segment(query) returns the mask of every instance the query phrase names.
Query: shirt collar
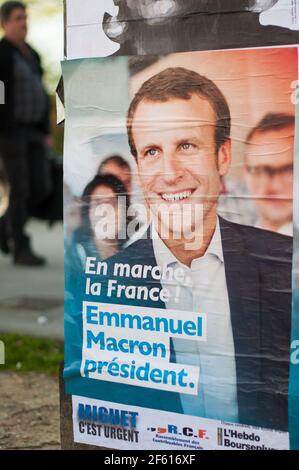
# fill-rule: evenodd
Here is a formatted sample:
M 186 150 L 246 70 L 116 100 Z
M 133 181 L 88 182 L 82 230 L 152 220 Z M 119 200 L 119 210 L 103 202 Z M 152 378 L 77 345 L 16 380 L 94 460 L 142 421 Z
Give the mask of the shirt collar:
M 152 233 L 153 247 L 156 260 L 159 266 L 167 266 L 173 263 L 179 263 L 179 262 L 174 255 L 165 244 L 163 240 L 159 236 L 153 223 L 151 227 Z M 215 230 L 212 239 L 208 248 L 204 256 L 200 258 L 193 260 L 192 264 L 193 264 L 210 255 L 215 256 L 223 263 L 224 261 L 223 251 L 222 244 L 220 226 L 219 219 L 217 216 L 217 221 Z

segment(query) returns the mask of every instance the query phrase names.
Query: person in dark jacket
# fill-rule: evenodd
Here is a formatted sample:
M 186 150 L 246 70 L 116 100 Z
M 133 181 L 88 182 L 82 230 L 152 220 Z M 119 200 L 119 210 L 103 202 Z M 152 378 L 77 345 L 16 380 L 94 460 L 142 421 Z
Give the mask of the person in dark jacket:
M 16 1 L 8 1 L 2 5 L 0 11 L 1 25 L 4 30 L 4 36 L 0 43 L 0 81 L 4 84 L 5 96 L 5 105 L 0 105 L 0 152 L 8 179 L 10 187 L 10 202 L 7 216 L 1 223 L 2 247 L 6 251 L 12 250 L 14 263 L 19 265 L 40 266 L 46 263 L 44 259 L 34 254 L 30 246 L 30 240 L 25 231 L 25 227 L 29 214 L 34 212 L 45 201 L 51 190 L 51 184 L 46 156 L 46 146 L 50 144 L 49 129 L 49 105 L 47 95 L 42 83 L 42 70 L 40 58 L 36 51 L 26 43 L 27 27 L 26 7 L 23 3 Z M 5 244 L 5 237 L 2 232 L 6 232 L 6 240 L 11 240 L 11 245 Z

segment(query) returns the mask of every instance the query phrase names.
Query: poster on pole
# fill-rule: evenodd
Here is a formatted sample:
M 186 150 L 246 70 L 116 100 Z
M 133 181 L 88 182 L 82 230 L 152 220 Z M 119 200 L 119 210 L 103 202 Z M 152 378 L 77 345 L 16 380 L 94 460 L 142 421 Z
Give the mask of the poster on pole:
M 67 2 L 67 32 L 88 25 L 91 11 L 101 3 L 101 26 L 105 36 L 117 48 L 80 52 L 69 34 L 68 59 L 62 64 L 65 102 L 65 358 L 64 379 L 67 394 L 72 395 L 74 441 L 80 443 L 115 449 L 238 450 L 299 449 L 299 400 L 298 219 L 298 83 L 298 30 L 296 20 L 296 1 L 238 2 L 238 10 L 231 1 L 229 17 L 247 19 L 253 29 L 245 32 L 231 25 L 232 37 L 227 36 L 228 23 L 222 23 L 224 2 L 163 1 L 151 2 L 90 2 L 90 11 L 76 15 L 76 0 Z M 163 39 L 160 48 L 151 41 L 152 34 Z M 199 32 L 203 37 L 193 37 L 190 24 Z M 291 14 L 280 17 L 275 12 L 284 10 Z M 205 34 L 196 21 L 202 21 L 207 29 Z M 100 26 L 94 14 L 94 28 Z M 138 26 L 144 28 L 144 34 L 138 33 Z M 187 26 L 180 30 L 178 21 Z M 216 22 L 208 25 L 206 17 Z

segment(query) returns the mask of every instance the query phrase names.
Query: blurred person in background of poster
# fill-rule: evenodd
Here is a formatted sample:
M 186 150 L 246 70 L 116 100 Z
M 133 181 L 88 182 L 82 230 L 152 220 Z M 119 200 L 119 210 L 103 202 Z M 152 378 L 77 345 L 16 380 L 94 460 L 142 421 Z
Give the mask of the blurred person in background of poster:
M 257 219 L 255 223 L 257 227 L 291 236 L 293 235 L 293 179 L 295 119 L 293 115 L 278 113 L 269 113 L 251 130 L 247 138 L 247 143 L 245 157 L 245 179 L 250 197 L 255 204 L 257 215 Z
M 239 180 L 233 180 L 229 178 L 222 178 L 221 183 L 221 188 L 219 196 L 219 204 L 218 208 L 219 214 L 224 218 L 232 222 L 239 223 L 245 225 L 254 225 L 256 218 L 256 212 L 254 204 L 248 194 L 245 182 L 238 179 Z
M 130 195 L 132 190 L 132 178 L 131 169 L 129 164 L 122 156 L 118 155 L 111 155 L 103 160 L 100 165 L 98 169 L 98 175 L 104 175 L 108 174 L 116 176 L 123 184 L 127 190 L 128 195 Z
M 125 186 L 116 176 L 108 174 L 106 175 L 96 175 L 91 182 L 89 182 L 83 192 L 81 199 L 81 222 L 80 227 L 75 230 L 73 234 L 66 258 L 67 260 L 71 260 L 72 266 L 77 266 L 82 270 L 87 257 L 94 257 L 100 260 L 104 260 L 118 253 L 123 247 L 127 240 L 127 225 L 129 222 L 127 215 L 130 199 Z
M 147 211 L 143 201 L 138 193 L 137 195 L 133 193 L 132 170 L 130 165 L 121 155 L 111 155 L 103 160 L 98 169 L 98 174 L 101 175 L 112 174 L 121 180 L 127 190 L 127 192 L 130 202 L 130 211 L 135 221 L 134 230 L 130 231 L 133 233 L 128 234 L 128 239 L 125 246 L 128 246 L 143 235 L 147 228 L 149 220 Z
M 107 175 L 97 175 L 86 187 L 82 196 L 82 206 L 81 210 L 82 226 L 85 237 L 84 241 L 86 256 L 95 256 L 99 259 L 105 259 L 119 252 L 122 246 L 126 241 L 126 215 L 129 204 L 129 198 L 126 192 L 126 188 L 119 178 L 113 175 L 105 174 Z
M 2 4 L 0 11 L 1 25 L 4 31 L 4 36 L 0 43 L 0 79 L 5 85 L 5 104 L 0 107 L 0 152 L 8 179 L 10 187 L 10 198 L 8 214 L 2 221 L 2 232 L 6 232 L 6 243 L 2 248 L 7 252 L 12 250 L 14 263 L 18 265 L 34 266 L 38 267 L 45 264 L 45 259 L 35 254 L 32 250 L 29 238 L 24 229 L 30 213 L 35 212 L 47 198 L 51 192 L 51 181 L 48 163 L 46 156 L 47 147 L 51 145 L 51 138 L 49 134 L 49 101 L 42 82 L 43 71 L 40 58 L 36 51 L 26 43 L 27 29 L 27 21 L 26 6 L 20 1 L 9 1 Z

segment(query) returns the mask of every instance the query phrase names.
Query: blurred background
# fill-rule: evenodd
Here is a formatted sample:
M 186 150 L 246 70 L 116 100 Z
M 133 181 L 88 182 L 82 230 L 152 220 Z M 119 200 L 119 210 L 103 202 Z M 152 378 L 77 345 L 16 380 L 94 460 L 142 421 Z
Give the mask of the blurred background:
M 61 73 L 61 69 L 60 62 L 63 58 L 63 39 L 64 35 L 63 26 L 63 0 L 24 0 L 23 3 L 27 5 L 28 21 L 28 31 L 27 42 L 40 54 L 45 74 L 44 77 L 44 83 L 51 99 L 51 124 L 54 140 L 54 145 L 58 152 L 62 152 L 63 144 L 63 130 L 56 126 L 56 113 L 55 92 Z M 0 5 L 5 2 L 1 0 Z
M 58 376 L 59 366 L 63 360 L 63 228 L 62 221 L 52 222 L 32 217 L 26 227 L 26 232 L 32 239 L 33 249 L 42 254 L 47 260 L 46 266 L 37 269 L 13 264 L 10 255 L 0 252 L 0 341 L 5 345 L 5 364 L 0 360 L 0 449 L 60 449 Z M 43 83 L 50 100 L 50 127 L 51 145 L 48 155 L 55 160 L 62 174 L 63 129 L 56 125 L 56 113 L 55 92 L 61 73 L 60 62 L 63 58 L 63 0 L 22 0 L 27 7 L 28 25 L 28 35 L 26 41 L 40 55 L 44 72 Z M 0 200 L 4 200 L 0 183 Z M 3 36 L 3 29 L 0 28 L 0 40 Z M 11 409 L 15 409 L 15 416 L 11 416 Z M 61 176 L 61 199 L 62 197 L 62 175 Z M 0 7 L 5 2 L 0 0 Z

